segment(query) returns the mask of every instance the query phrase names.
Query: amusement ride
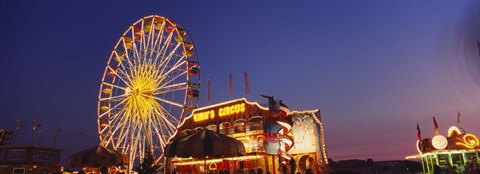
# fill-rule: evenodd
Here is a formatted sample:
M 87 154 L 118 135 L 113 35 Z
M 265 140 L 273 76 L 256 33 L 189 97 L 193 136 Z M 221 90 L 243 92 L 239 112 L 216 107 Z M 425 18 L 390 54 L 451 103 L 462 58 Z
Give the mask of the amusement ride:
M 164 148 L 169 138 L 173 135 L 180 120 L 198 106 L 198 98 L 200 90 L 200 67 L 193 41 L 185 29 L 175 22 L 162 16 L 150 15 L 137 21 L 127 28 L 115 45 L 106 64 L 100 86 L 98 98 L 98 130 L 100 145 L 127 154 L 131 165 L 142 162 L 148 148 L 158 163 L 163 161 Z

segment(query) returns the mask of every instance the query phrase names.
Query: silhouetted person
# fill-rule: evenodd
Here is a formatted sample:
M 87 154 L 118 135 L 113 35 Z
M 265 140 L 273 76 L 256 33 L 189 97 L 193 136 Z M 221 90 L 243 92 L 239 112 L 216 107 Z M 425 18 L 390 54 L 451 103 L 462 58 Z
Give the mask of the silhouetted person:
M 442 172 L 441 173 L 441 168 L 437 165 L 435 165 L 434 168 L 434 174 L 441 174 Z
M 287 166 L 283 165 L 282 168 L 282 174 L 288 174 L 288 170 Z
M 257 174 L 263 174 L 263 169 L 259 168 L 257 170 Z
M 293 174 L 295 173 L 296 169 L 296 163 L 294 159 L 292 158 L 291 157 L 289 164 L 290 162 L 290 173 Z

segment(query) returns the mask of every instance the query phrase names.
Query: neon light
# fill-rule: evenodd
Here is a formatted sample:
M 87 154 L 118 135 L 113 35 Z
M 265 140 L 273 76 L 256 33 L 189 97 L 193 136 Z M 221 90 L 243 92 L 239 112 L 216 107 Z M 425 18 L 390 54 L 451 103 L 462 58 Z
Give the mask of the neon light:
M 422 151 L 420 149 L 420 140 L 417 140 L 417 144 L 416 142 L 417 146 L 417 150 L 421 155 L 422 153 Z
M 226 161 L 239 161 L 250 160 L 261 159 L 264 157 L 260 155 L 251 155 L 249 156 L 231 157 L 222 158 L 218 159 L 200 160 L 191 160 L 194 158 L 175 158 L 173 159 L 174 163 L 174 165 L 180 165 L 178 166 L 185 165 L 203 164 L 205 163 L 216 163 Z
M 455 126 L 451 126 L 448 130 L 448 137 L 451 137 L 453 133 L 458 133 L 456 134 L 461 135 L 461 132 L 459 128 Z
M 472 134 L 465 134 L 463 137 L 463 142 L 456 142 L 456 146 L 457 145 L 470 149 L 472 149 L 478 146 L 479 145 L 479 141 L 477 137 Z
M 411 156 L 406 156 L 405 158 L 406 160 L 411 159 L 417 159 L 421 157 L 418 155 L 409 155 Z
M 207 120 L 212 119 L 214 119 L 217 115 L 220 117 L 224 117 L 231 116 L 231 115 L 244 113 L 246 109 L 245 103 L 240 103 L 236 104 L 233 104 L 228 106 L 220 107 L 218 110 L 215 108 L 205 111 L 197 111 L 198 113 L 194 112 L 193 117 L 194 122 L 198 122 Z
M 220 108 L 218 111 L 218 115 L 221 117 L 227 116 L 231 115 L 245 112 L 245 103 L 239 103 L 241 104 L 237 104 Z
M 442 150 L 446 148 L 448 144 L 448 143 L 447 139 L 443 136 L 441 135 L 437 135 L 432 138 L 432 143 L 433 147 L 439 150 Z
M 205 111 L 197 113 L 196 112 L 193 116 L 193 120 L 196 122 L 202 121 L 210 119 L 213 119 L 215 117 L 215 113 L 214 110 L 209 110 L 211 111 Z

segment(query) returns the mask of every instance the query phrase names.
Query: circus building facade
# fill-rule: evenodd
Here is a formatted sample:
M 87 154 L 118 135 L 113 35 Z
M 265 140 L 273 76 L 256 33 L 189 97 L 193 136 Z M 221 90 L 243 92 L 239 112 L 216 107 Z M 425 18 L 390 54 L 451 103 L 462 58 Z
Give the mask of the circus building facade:
M 319 110 L 291 111 L 281 102 L 269 97 L 269 106 L 263 106 L 255 102 L 250 102 L 243 98 L 233 100 L 201 108 L 195 110 L 180 123 L 174 136 L 170 139 L 166 149 L 167 163 L 167 171 L 174 173 L 228 173 L 245 172 L 268 173 L 282 173 L 288 171 L 288 173 L 329 173 L 324 134 Z

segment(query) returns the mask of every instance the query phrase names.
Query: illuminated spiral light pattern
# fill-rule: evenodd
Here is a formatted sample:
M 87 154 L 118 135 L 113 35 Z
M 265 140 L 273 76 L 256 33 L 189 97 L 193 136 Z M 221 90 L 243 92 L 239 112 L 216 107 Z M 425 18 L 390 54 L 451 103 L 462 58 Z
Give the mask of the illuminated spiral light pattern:
M 293 146 L 294 144 L 293 137 L 292 137 L 287 134 L 291 131 L 292 127 L 292 124 L 288 122 L 285 118 L 290 112 L 289 108 L 284 107 L 280 107 L 280 110 L 281 114 L 277 120 L 275 121 L 282 127 L 279 131 L 277 135 L 280 142 L 278 153 L 280 157 L 280 164 L 288 164 L 292 157 L 288 152 Z

